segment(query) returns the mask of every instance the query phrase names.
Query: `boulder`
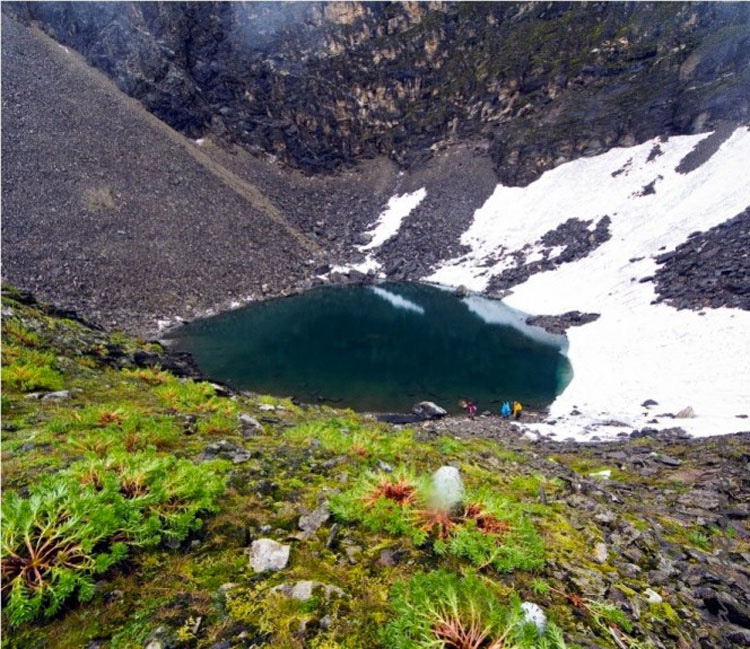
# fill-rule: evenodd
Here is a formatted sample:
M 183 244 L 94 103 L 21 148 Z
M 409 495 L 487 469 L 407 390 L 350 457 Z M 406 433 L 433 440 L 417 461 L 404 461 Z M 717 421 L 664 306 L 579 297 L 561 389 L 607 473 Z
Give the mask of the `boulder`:
M 675 418 L 695 418 L 695 412 L 691 406 L 688 406 L 678 412 L 675 416 Z
M 318 530 L 330 517 L 329 507 L 327 501 L 324 502 L 309 514 L 300 516 L 298 525 L 301 530 L 308 534 L 312 534 Z
M 447 411 L 433 402 L 429 401 L 423 401 L 412 406 L 412 413 L 426 420 L 439 419 L 447 415 Z
M 285 568 L 288 562 L 290 550 L 290 546 L 281 544 L 271 539 L 263 538 L 252 542 L 250 554 L 250 564 L 255 572 L 263 572 L 269 570 L 279 571 Z
M 50 392 L 41 397 L 43 401 L 56 401 L 65 400 L 71 398 L 71 392 L 68 390 L 59 390 L 61 391 Z

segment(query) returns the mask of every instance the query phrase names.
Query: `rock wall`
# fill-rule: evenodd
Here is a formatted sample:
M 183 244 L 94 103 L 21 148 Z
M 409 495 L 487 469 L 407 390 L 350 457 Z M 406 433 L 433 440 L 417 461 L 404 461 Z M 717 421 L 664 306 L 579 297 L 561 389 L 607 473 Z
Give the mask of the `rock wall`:
M 739 3 L 347 3 L 41 3 L 3 3 L 3 10 L 39 24 L 57 40 L 76 49 L 158 117 L 190 137 L 212 136 L 257 153 L 269 153 L 290 165 L 312 172 L 330 170 L 365 157 L 386 154 L 405 167 L 426 159 L 444 142 L 472 138 L 485 139 L 499 179 L 506 184 L 527 184 L 545 170 L 576 157 L 600 153 L 614 146 L 631 145 L 658 135 L 706 131 L 722 120 L 746 122 L 750 115 L 750 5 Z

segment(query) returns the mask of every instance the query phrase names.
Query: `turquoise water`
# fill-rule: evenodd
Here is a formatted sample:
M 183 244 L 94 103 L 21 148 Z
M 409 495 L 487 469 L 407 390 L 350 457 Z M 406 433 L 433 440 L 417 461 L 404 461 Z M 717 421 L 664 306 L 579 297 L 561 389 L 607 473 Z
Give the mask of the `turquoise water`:
M 497 410 L 501 401 L 516 399 L 534 408 L 548 405 L 569 381 L 573 371 L 562 352 L 566 340 L 523 325 L 523 316 L 496 301 L 475 297 L 460 299 L 449 292 L 419 284 L 402 283 L 373 286 L 322 287 L 290 298 L 267 301 L 187 324 L 172 335 L 173 347 L 192 353 L 203 373 L 237 388 L 281 396 L 291 396 L 308 403 L 324 402 L 365 411 L 406 413 L 415 402 L 431 399 L 453 413 L 460 411 L 459 400 L 472 398 L 481 410 Z

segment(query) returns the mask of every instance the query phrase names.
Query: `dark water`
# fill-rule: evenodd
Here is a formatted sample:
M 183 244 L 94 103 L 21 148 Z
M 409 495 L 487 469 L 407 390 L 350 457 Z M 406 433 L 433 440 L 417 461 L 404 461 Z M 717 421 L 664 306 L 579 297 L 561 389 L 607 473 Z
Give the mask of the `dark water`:
M 282 396 L 292 396 L 309 403 L 321 401 L 366 411 L 405 412 L 417 401 L 429 399 L 456 413 L 459 399 L 475 399 L 480 410 L 497 410 L 501 401 L 516 399 L 532 407 L 548 405 L 572 377 L 571 366 L 559 349 L 565 340 L 519 324 L 515 328 L 498 322 L 523 322 L 523 316 L 496 301 L 473 297 L 462 300 L 448 292 L 419 284 L 383 284 L 378 286 L 324 287 L 294 297 L 264 302 L 188 324 L 172 335 L 175 348 L 191 352 L 205 375 L 239 388 Z M 524 335 L 518 327 L 534 336 Z

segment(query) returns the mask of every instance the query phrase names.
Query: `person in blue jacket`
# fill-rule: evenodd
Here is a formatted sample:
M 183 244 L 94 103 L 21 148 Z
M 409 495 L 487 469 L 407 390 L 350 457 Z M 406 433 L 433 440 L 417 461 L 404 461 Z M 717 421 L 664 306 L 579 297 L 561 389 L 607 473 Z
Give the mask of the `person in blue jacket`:
M 510 403 L 506 401 L 502 403 L 501 409 L 501 413 L 502 417 L 507 418 L 509 418 L 511 414 L 511 408 Z

